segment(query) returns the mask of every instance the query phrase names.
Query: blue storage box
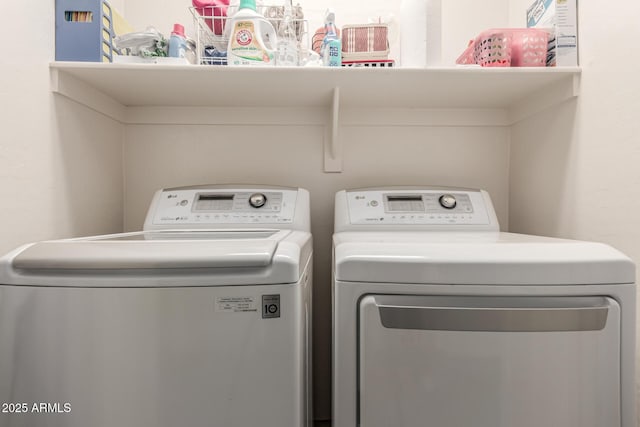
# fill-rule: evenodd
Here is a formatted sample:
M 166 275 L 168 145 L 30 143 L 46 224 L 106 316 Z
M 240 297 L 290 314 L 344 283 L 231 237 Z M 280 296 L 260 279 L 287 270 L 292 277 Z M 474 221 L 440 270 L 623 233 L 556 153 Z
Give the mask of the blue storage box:
M 113 13 L 110 5 L 105 0 L 55 0 L 55 40 L 56 52 L 55 57 L 56 61 L 113 62 L 113 40 L 114 36 L 113 23 Z

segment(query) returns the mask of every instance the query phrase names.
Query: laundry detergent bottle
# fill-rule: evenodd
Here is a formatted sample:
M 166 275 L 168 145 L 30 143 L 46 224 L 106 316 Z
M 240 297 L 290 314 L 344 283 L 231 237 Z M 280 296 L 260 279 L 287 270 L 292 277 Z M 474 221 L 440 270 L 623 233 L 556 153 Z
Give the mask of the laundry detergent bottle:
M 277 38 L 274 27 L 260 14 L 256 10 L 256 5 L 255 0 L 241 0 L 238 11 L 230 18 L 231 29 L 227 53 L 228 65 L 233 66 L 274 66 L 276 54 Z

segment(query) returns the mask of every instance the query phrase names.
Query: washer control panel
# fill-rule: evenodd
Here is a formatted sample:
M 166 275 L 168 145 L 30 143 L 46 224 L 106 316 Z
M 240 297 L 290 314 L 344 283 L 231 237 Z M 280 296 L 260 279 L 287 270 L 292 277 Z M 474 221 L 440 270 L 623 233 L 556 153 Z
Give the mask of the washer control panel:
M 297 191 L 293 190 L 246 189 L 248 190 L 187 188 L 185 189 L 170 189 L 162 191 L 157 202 L 153 218 L 153 225 L 170 225 L 181 226 L 185 225 L 228 224 L 273 224 L 292 223 L 294 219 Z
M 485 202 L 480 191 L 471 190 L 446 189 L 406 191 L 408 190 L 363 189 L 365 190 L 351 190 L 346 192 L 350 224 L 371 224 L 390 225 L 401 224 L 424 225 L 485 225 L 491 222 Z

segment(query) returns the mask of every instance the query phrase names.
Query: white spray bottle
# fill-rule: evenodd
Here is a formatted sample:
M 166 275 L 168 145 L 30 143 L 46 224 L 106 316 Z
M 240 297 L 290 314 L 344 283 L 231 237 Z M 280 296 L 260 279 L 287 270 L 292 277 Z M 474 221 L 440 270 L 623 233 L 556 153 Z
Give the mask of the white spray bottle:
M 231 17 L 229 22 L 231 29 L 227 52 L 227 61 L 229 66 L 271 66 L 275 65 L 277 38 L 275 30 L 269 21 L 256 11 L 256 5 L 255 0 L 241 0 L 238 11 Z
M 335 12 L 331 9 L 327 9 L 325 16 L 325 35 L 322 44 L 320 53 L 323 65 L 333 67 L 341 67 L 342 63 L 342 45 L 341 40 L 337 35 L 337 31 L 335 23 Z

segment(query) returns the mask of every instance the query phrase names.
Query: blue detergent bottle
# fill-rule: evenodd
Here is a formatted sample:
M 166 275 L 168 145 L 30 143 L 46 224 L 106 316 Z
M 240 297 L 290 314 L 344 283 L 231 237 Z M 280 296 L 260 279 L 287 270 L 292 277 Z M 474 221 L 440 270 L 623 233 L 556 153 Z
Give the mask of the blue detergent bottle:
M 187 44 L 186 43 L 186 37 L 184 32 L 184 28 L 181 24 L 175 23 L 169 41 L 169 47 L 168 56 L 176 58 L 184 58 L 186 55 Z

